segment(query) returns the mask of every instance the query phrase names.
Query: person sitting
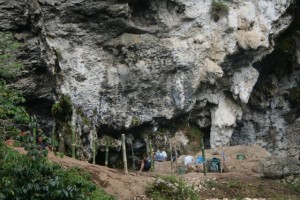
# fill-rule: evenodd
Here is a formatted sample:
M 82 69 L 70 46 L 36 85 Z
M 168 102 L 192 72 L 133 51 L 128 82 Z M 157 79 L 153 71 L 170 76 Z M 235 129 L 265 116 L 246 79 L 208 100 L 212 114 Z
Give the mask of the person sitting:
M 146 171 L 148 171 L 151 167 L 151 159 L 148 154 L 149 153 L 144 153 L 141 160 L 138 161 L 139 166 L 140 164 L 140 168 L 139 172 Z
M 49 149 L 49 148 L 48 144 L 44 142 L 42 136 L 38 136 L 37 139 L 37 144 L 40 150 Z

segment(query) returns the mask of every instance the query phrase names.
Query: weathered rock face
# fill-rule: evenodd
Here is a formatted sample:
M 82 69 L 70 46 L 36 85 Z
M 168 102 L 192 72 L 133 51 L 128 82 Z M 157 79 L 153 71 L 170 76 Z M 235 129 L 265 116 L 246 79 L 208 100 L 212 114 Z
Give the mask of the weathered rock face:
M 260 173 L 262 173 L 264 177 L 269 178 L 284 178 L 289 176 L 298 175 L 300 174 L 300 163 L 298 159 L 287 157 L 278 157 L 270 156 L 260 160 L 258 168 Z
M 299 122 L 299 84 L 300 70 L 299 57 L 297 56 L 297 52 L 293 52 L 292 58 L 289 56 L 283 57 L 276 48 L 273 53 L 267 56 L 262 62 L 258 63 L 256 67 L 260 72 L 261 75 L 251 95 L 249 104 L 243 106 L 243 115 L 242 120 L 238 122 L 238 125 L 233 134 L 232 140 L 232 144 L 247 144 L 256 143 L 267 149 L 275 155 L 299 157 L 299 153 L 300 137 L 299 133 L 300 129 Z M 299 44 L 297 41 L 294 48 L 299 50 Z
M 243 107 L 247 102 L 260 73 L 252 66 L 273 50 L 275 37 L 290 24 L 292 17 L 285 14 L 292 0 L 257 0 L 224 2 L 229 12 L 222 15 L 214 12 L 214 7 L 211 0 L 149 0 L 145 1 L 133 0 L 106 1 L 94 0 L 46 0 L 10 1 L 0 0 L 0 30 L 15 30 L 28 48 L 31 47 L 39 52 L 33 59 L 26 57 L 27 61 L 36 60 L 37 65 L 28 63 L 29 73 L 43 69 L 40 75 L 47 84 L 39 87 L 33 87 L 41 83 L 36 78 L 26 75 L 15 84 L 20 89 L 30 88 L 25 94 L 31 94 L 33 90 L 36 99 L 46 99 L 49 103 L 63 94 L 68 94 L 71 98 L 74 108 L 74 120 L 78 128 L 80 138 L 84 141 L 90 139 L 92 129 L 83 124 L 85 118 L 94 123 L 99 132 L 104 125 L 112 130 L 122 130 L 145 124 L 160 124 L 161 120 L 175 118 L 180 115 L 189 113 L 190 119 L 202 128 L 210 127 L 210 146 L 228 145 L 238 120 L 242 119 L 243 112 L 248 112 Z M 90 147 L 90 143 L 82 143 L 86 147 Z M 23 82 L 29 83 L 24 87 Z

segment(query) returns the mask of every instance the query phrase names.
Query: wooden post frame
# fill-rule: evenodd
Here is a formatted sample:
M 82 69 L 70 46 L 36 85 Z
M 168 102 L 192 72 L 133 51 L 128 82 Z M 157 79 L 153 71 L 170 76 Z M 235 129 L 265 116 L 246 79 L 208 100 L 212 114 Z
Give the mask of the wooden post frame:
M 170 144 L 170 148 L 169 146 L 170 150 L 170 155 L 171 161 L 170 159 L 171 163 L 170 161 L 171 165 L 171 175 L 173 172 L 173 159 L 172 146 L 171 141 Z
M 75 155 L 75 150 L 76 146 L 75 139 L 76 130 L 75 129 L 75 125 L 72 124 L 71 127 L 72 134 L 71 138 L 72 142 L 71 140 L 72 144 L 72 158 L 76 159 L 75 158 L 76 156 Z
M 205 151 L 204 142 L 203 141 L 203 137 L 201 137 L 201 146 L 203 161 L 203 167 L 204 175 L 206 176 L 207 171 L 206 166 Z
M 154 161 L 153 163 L 154 160 L 153 155 L 152 142 L 150 138 L 149 143 L 150 154 L 151 164 L 151 172 L 155 171 L 154 170 Z
M 131 142 L 131 146 L 132 156 L 132 160 L 133 164 L 132 162 L 133 166 L 133 170 L 135 171 L 136 169 L 135 164 L 135 160 L 134 149 L 134 145 L 132 140 Z
M 93 164 L 95 164 L 96 156 L 96 136 L 97 134 L 96 129 L 94 124 L 92 132 L 93 142 L 92 146 L 93 150 L 92 148 L 93 154 Z
M 108 136 L 106 136 L 105 139 L 106 143 L 105 156 L 105 165 L 107 168 L 108 164 L 108 160 L 109 146 L 110 145 L 109 142 Z
M 125 134 L 121 134 L 122 140 L 122 144 L 123 158 L 124 170 L 125 174 L 128 174 L 127 161 L 126 151 L 126 147 Z

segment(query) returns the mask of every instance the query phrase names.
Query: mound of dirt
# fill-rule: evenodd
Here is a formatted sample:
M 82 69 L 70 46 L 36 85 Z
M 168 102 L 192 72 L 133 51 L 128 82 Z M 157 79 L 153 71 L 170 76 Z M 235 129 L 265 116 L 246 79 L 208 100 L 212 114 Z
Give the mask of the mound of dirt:
M 226 163 L 229 168 L 230 172 L 240 172 L 245 174 L 249 174 L 249 175 L 257 171 L 255 169 L 260 160 L 271 155 L 268 151 L 257 145 L 247 146 L 242 145 L 238 145 L 236 146 L 224 147 L 220 147 L 213 149 L 206 150 L 206 158 L 210 159 L 214 157 L 219 157 L 222 161 L 222 152 L 224 152 Z M 243 155 L 245 156 L 245 160 L 240 160 L 236 157 L 239 155 Z M 197 155 L 203 155 L 199 151 Z

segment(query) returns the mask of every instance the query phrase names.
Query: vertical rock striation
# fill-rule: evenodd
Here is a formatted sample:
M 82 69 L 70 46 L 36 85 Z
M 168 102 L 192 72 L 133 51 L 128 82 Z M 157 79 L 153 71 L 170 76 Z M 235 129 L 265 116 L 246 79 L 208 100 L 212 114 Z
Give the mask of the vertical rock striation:
M 39 100 L 40 109 L 44 104 L 40 102 L 51 102 L 63 95 L 70 95 L 73 106 L 75 123 L 80 133 L 81 143 L 85 156 L 90 157 L 90 143 L 86 141 L 91 137 L 92 123 L 101 133 L 102 127 L 110 127 L 110 130 L 123 130 L 146 124 L 160 124 L 162 119 L 172 119 L 185 114 L 189 114 L 189 120 L 197 123 L 200 128 L 210 127 L 210 146 L 228 145 L 234 131 L 235 138 L 241 138 L 248 131 L 241 131 L 236 128 L 237 122 L 245 121 L 249 115 L 247 111 L 247 104 L 254 86 L 259 78 L 259 71 L 252 66 L 272 51 L 274 47 L 274 38 L 290 25 L 292 18 L 286 12 L 292 0 L 240 0 L 216 2 L 223 5 L 223 10 L 217 12 L 211 0 L 114 0 L 44 0 L 10 1 L 0 0 L 0 29 L 15 31 L 17 38 L 24 41 L 24 47 L 32 51 L 22 59 L 28 62 L 27 73 L 14 84 L 17 88 L 23 89 L 27 95 Z M 256 142 L 254 138 L 246 144 Z

